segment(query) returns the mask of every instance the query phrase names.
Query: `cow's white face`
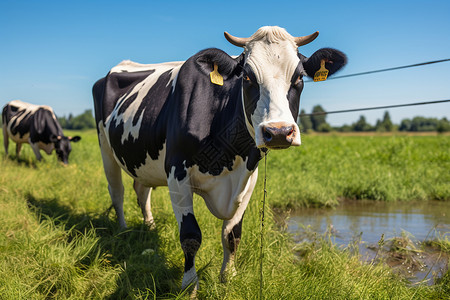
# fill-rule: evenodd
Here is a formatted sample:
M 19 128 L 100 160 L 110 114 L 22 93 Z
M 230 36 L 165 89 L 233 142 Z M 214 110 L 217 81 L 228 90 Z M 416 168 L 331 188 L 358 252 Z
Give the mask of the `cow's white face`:
M 248 130 L 255 140 L 257 147 L 277 149 L 300 145 L 300 132 L 295 120 L 298 114 L 300 94 L 303 88 L 303 82 L 302 78 L 304 71 L 297 50 L 299 42 L 282 28 L 276 27 L 262 27 L 249 38 L 243 39 L 226 36 L 229 41 L 236 45 L 244 47 L 245 61 L 243 75 L 243 102 Z M 310 38 L 314 39 L 316 35 Z
M 247 57 L 246 62 L 247 66 L 244 80 L 248 82 L 244 86 L 251 84 L 258 86 L 259 93 L 259 97 L 256 101 L 256 107 L 250 116 L 250 121 L 254 131 L 254 137 L 257 147 L 282 148 L 300 145 L 300 132 L 294 118 L 299 110 L 291 111 L 292 101 L 297 102 L 296 106 L 298 109 L 299 94 L 293 99 L 288 99 L 288 94 L 294 84 L 300 84 L 292 79 L 298 69 L 300 60 L 297 54 L 297 47 L 292 40 L 280 40 L 276 42 L 270 42 L 266 40 L 257 41 L 249 43 L 246 47 L 246 51 Z

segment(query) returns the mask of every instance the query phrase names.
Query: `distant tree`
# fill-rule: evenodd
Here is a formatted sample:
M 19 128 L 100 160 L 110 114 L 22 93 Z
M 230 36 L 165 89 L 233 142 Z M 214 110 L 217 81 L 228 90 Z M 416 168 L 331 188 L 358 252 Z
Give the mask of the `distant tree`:
M 410 131 L 412 122 L 411 121 L 410 119 L 403 119 L 400 124 L 399 129 L 399 131 Z
M 311 116 L 312 128 L 316 131 L 320 131 L 320 129 L 319 129 L 321 125 L 326 123 L 326 115 L 324 114 L 322 115 L 315 115 Z M 317 105 L 313 107 L 312 112 L 313 113 L 325 112 L 325 110 L 319 105 Z
M 95 128 L 95 121 L 93 117 L 92 110 L 88 109 L 90 110 L 87 110 L 83 113 L 75 117 L 71 120 L 71 129 L 82 130 L 86 129 Z
M 412 118 L 411 124 L 410 131 L 418 132 L 431 131 L 435 131 L 437 130 L 437 126 L 439 121 L 435 118 L 427 118 L 419 116 Z
M 375 129 L 377 131 L 384 132 L 388 132 L 393 131 L 394 127 L 394 125 L 392 122 L 388 111 L 385 111 L 382 122 L 378 120 L 376 124 Z
M 319 132 L 328 132 L 332 131 L 332 126 L 327 123 L 324 123 L 320 124 L 317 130 Z
M 344 125 L 340 127 L 337 127 L 333 128 L 337 131 L 342 132 L 351 132 L 353 129 L 351 125 L 345 124 Z
M 67 118 L 66 120 L 65 116 L 61 117 L 57 117 L 58 121 L 60 124 L 62 128 L 66 128 L 67 126 Z
M 301 116 L 299 117 L 300 121 L 300 128 L 303 132 L 307 132 L 311 131 L 313 127 L 312 123 L 311 118 L 310 116 Z M 300 113 L 300 115 L 302 115 L 306 113 L 304 109 L 302 109 Z
M 448 120 L 445 117 L 440 120 L 439 121 L 437 125 L 437 132 L 441 133 L 445 132 L 449 132 L 450 130 L 450 121 Z
M 373 127 L 369 124 L 366 121 L 365 117 L 362 115 L 361 115 L 358 121 L 352 125 L 354 131 L 358 131 L 360 132 L 365 131 L 369 131 L 373 130 Z

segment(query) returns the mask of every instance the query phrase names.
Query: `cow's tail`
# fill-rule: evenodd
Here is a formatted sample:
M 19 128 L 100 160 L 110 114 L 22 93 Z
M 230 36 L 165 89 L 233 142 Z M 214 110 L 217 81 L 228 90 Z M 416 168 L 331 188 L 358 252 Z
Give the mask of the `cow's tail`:
M 6 121 L 7 105 L 3 107 L 2 114 L 2 126 L 3 128 L 3 124 L 7 123 L 6 122 Z
M 99 122 L 103 120 L 103 103 L 105 84 L 106 79 L 104 78 L 99 79 L 94 85 L 92 90 L 94 103 L 94 109 L 97 131 L 99 131 L 98 124 L 99 126 Z

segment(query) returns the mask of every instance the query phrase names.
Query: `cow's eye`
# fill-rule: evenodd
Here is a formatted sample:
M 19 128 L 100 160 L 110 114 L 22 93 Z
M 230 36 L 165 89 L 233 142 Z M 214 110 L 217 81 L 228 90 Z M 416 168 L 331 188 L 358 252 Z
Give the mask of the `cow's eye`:
M 302 75 L 298 76 L 294 84 L 295 85 L 299 84 L 302 80 L 302 76 L 300 76 Z
M 245 75 L 244 78 L 244 80 L 250 83 L 251 81 L 248 75 Z

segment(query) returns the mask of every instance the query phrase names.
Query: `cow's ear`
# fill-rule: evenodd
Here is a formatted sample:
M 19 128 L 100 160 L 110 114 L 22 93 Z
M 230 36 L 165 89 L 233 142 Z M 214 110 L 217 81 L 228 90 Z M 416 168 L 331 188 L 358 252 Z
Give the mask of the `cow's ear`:
M 218 73 L 226 80 L 240 72 L 241 68 L 238 67 L 239 60 L 233 58 L 223 51 L 219 49 L 209 49 L 199 52 L 196 58 L 195 63 L 199 70 L 204 74 L 208 76 L 214 69 L 215 63 L 218 67 Z
M 69 140 L 72 142 L 77 142 L 81 140 L 81 137 L 79 136 L 75 136 L 73 137 L 69 137 Z
M 325 62 L 325 68 L 329 71 L 328 76 L 332 75 L 341 69 L 347 63 L 347 59 L 346 55 L 342 52 L 338 50 L 330 48 L 322 48 L 315 52 L 311 57 L 307 58 L 301 55 L 300 59 L 301 58 L 303 63 L 303 67 L 309 77 L 314 77 L 315 73 L 320 69 L 321 65 L 321 61 L 324 60 Z

